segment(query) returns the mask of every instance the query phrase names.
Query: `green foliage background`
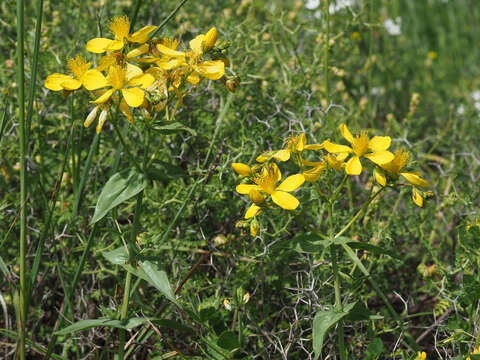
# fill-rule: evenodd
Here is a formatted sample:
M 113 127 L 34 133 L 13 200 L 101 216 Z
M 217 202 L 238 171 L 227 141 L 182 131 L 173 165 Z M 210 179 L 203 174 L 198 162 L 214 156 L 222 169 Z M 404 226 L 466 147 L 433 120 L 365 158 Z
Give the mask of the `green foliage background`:
M 158 149 L 156 181 L 147 187 L 139 241 L 143 256 L 161 265 L 174 289 L 204 254 L 203 262 L 178 293 L 181 306 L 198 316 L 202 338 L 188 328 L 194 324 L 143 281 L 136 282 L 129 313 L 170 320 L 159 327 L 163 336 L 140 337 L 133 353 L 134 358 L 167 359 L 177 349 L 185 358 L 306 359 L 313 356 L 312 323 L 316 311 L 328 308 L 334 302 L 330 260 L 321 250 L 310 251 L 294 246 L 295 235 L 307 229 L 293 215 L 280 210 L 262 224 L 261 236 L 253 240 L 247 231 L 234 226 L 242 218 L 248 202 L 234 191 L 238 178 L 231 169 L 231 162 L 251 163 L 265 149 L 280 149 L 289 133 L 305 131 L 310 143 L 339 138 L 338 125 L 345 122 L 355 131 L 364 128 L 393 137 L 393 144 L 408 150 L 429 182 L 434 195 L 421 210 L 412 204 L 408 190 L 386 194 L 348 235 L 359 241 L 380 245 L 400 257 L 358 252 L 429 358 L 462 359 L 480 342 L 478 322 L 480 287 L 478 268 L 480 259 L 479 186 L 480 94 L 479 28 L 480 4 L 475 0 L 421 0 L 362 0 L 331 15 L 330 90 L 332 105 L 327 112 L 336 129 L 327 127 L 323 63 L 325 18 L 320 6 L 310 11 L 302 1 L 188 1 L 162 31 L 164 36 L 180 37 L 184 43 L 213 26 L 232 43 L 229 55 L 233 71 L 241 77 L 241 84 L 233 95 L 219 83 L 204 83 L 186 99 L 176 118 L 196 133 L 180 132 L 152 140 Z M 30 264 L 49 212 L 50 199 L 72 130 L 73 149 L 67 163 L 67 171 L 57 190 L 57 202 L 28 316 L 29 339 L 38 347 L 48 346 L 56 319 L 91 229 L 90 222 L 100 191 L 111 175 L 116 160 L 120 170 L 128 165 L 110 123 L 105 125 L 83 195 L 78 217 L 73 216 L 74 199 L 95 129 L 83 129 L 83 121 L 91 108 L 86 93 L 65 98 L 42 87 L 46 75 L 66 70 L 64 61 L 78 52 L 86 56 L 85 42 L 107 31 L 108 20 L 116 15 L 132 14 L 135 1 L 45 1 L 35 110 L 29 139 L 28 260 Z M 0 3 L 0 74 L 2 114 L 0 152 L 0 261 L 0 294 L 8 311 L 0 316 L 1 353 L 9 357 L 15 340 L 6 331 L 15 329 L 13 299 L 17 278 L 19 189 L 15 61 L 15 1 L 7 0 Z M 101 253 L 121 246 L 120 234 L 128 231 L 135 202 L 131 200 L 117 207 L 118 227 L 110 216 L 102 222 L 76 292 L 73 310 L 68 315 L 66 324 L 83 319 L 118 316 L 121 301 L 124 271 L 108 262 Z M 400 331 L 387 313 L 384 305 L 355 266 L 346 258 L 340 260 L 344 299 L 360 300 L 378 320 L 345 322 L 345 332 L 351 358 L 414 358 L 417 354 L 400 343 Z M 98 327 L 60 338 L 55 352 L 66 358 L 113 358 L 118 334 L 111 328 Z M 142 1 L 135 26 L 158 25 L 176 5 L 174 1 Z M 311 191 L 298 192 L 305 223 L 315 225 L 325 221 L 326 211 Z M 28 85 L 35 26 L 35 3 L 26 2 L 26 77 Z M 225 297 L 238 302 L 247 290 L 252 298 L 239 312 L 241 325 L 233 330 L 240 343 L 229 344 L 234 312 L 222 307 Z M 353 207 L 360 205 L 367 195 L 370 175 L 365 172 L 352 180 Z M 131 146 L 145 142 L 141 120 L 131 126 L 125 121 L 124 131 Z M 352 214 L 346 192 L 333 222 L 340 228 Z M 335 357 L 335 331 L 324 340 L 323 359 Z M 401 35 L 389 35 L 382 22 L 401 17 Z M 227 356 L 218 354 L 211 343 L 239 349 Z M 413 112 L 409 109 L 413 93 L 419 93 L 421 101 Z M 426 267 L 435 264 L 435 273 L 427 277 Z M 180 208 L 178 221 L 171 223 Z M 32 359 L 42 351 L 32 351 Z

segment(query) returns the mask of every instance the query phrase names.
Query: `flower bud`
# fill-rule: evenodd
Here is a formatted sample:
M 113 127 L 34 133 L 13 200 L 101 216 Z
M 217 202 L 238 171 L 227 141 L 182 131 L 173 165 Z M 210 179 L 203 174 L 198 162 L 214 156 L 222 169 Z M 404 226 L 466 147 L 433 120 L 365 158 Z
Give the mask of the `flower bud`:
M 214 27 L 213 27 L 206 33 L 203 44 L 205 50 L 210 50 L 214 46 L 217 41 L 218 37 L 218 33 L 216 28 Z
M 252 202 L 258 205 L 262 204 L 265 200 L 264 196 L 257 190 L 255 189 L 251 189 L 249 193 L 249 196 Z

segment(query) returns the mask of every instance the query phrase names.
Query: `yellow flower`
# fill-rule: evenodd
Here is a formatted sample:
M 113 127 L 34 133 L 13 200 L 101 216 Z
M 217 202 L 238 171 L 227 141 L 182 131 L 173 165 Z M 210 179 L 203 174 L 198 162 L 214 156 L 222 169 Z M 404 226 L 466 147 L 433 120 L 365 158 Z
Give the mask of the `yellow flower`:
M 94 90 L 105 86 L 105 82 L 103 80 L 103 75 L 98 70 L 90 69 L 91 65 L 91 62 L 87 62 L 81 55 L 77 55 L 74 60 L 72 57 L 67 60 L 68 65 L 73 76 L 57 73 L 49 75 L 45 81 L 44 86 L 49 89 L 55 91 L 66 90 L 70 90 L 70 91 L 79 89 L 83 85 L 88 90 Z
M 107 87 L 111 87 L 106 92 L 97 99 L 90 102 L 100 104 L 107 102 L 114 93 L 118 90 L 120 90 L 123 98 L 128 105 L 132 107 L 139 107 L 143 102 L 145 96 L 143 88 L 145 89 L 152 85 L 155 79 L 151 74 L 144 74 L 140 68 L 131 64 L 127 64 L 126 68 L 119 65 L 114 65 L 109 68 L 107 77 L 105 79 L 105 83 Z
M 185 52 L 176 50 L 164 44 L 160 43 L 156 45 L 157 50 L 171 59 L 177 59 L 177 62 L 171 62 L 176 66 L 184 66 L 188 68 L 191 73 L 187 80 L 195 86 L 200 80 L 199 75 L 212 80 L 217 80 L 223 77 L 225 73 L 225 63 L 220 60 L 212 60 L 202 61 L 202 56 L 216 44 L 218 34 L 215 27 L 209 30 L 206 34 L 201 34 L 197 36 L 189 42 L 190 50 Z
M 360 157 L 364 157 L 379 165 L 387 163 L 394 159 L 394 155 L 387 150 L 391 142 L 391 138 L 387 136 L 375 136 L 371 139 L 369 139 L 366 133 L 362 132 L 354 137 L 350 132 L 345 124 L 341 124 L 340 127 L 340 131 L 345 139 L 351 144 L 351 147 L 332 143 L 328 140 L 323 143 L 324 147 L 329 153 L 342 154 L 346 158 L 351 152 L 353 155 L 346 164 L 345 169 L 347 174 L 352 175 L 359 175 L 362 170 L 362 165 L 360 161 Z
M 285 148 L 281 150 L 275 150 L 264 153 L 257 157 L 255 161 L 262 163 L 271 158 L 273 158 L 279 161 L 288 161 L 290 158 L 292 153 L 297 153 L 302 154 L 304 150 L 318 150 L 323 148 L 323 144 L 314 144 L 306 145 L 306 134 L 302 133 L 297 136 L 291 136 L 285 140 Z
M 345 161 L 344 163 L 345 158 L 349 155 L 347 153 L 343 153 L 343 154 L 334 155 L 330 154 L 328 154 L 325 158 L 329 166 L 334 170 L 338 171 L 342 170 L 345 166 Z
M 310 169 L 303 172 L 306 181 L 310 182 L 314 182 L 317 181 L 321 174 L 326 168 L 327 167 L 326 163 L 322 162 L 310 163 L 312 162 L 306 162 L 310 164 L 315 164 L 313 168 Z M 304 163 L 307 161 L 303 161 Z
M 399 148 L 395 154 L 393 160 L 385 164 L 380 165 L 380 168 L 376 168 L 374 171 L 374 175 L 376 180 L 381 186 L 385 187 L 387 183 L 387 174 L 396 180 L 401 176 L 412 186 L 412 199 L 417 206 L 423 207 L 424 203 L 423 197 L 420 191 L 416 189 L 416 186 L 421 187 L 428 187 L 429 183 L 420 177 L 418 173 L 408 172 L 402 171 L 403 167 L 408 163 L 408 153 Z
M 421 351 L 417 352 L 417 360 L 426 360 L 427 358 L 427 356 L 425 352 L 419 352 Z
M 86 46 L 87 51 L 94 53 L 101 53 L 115 51 L 123 49 L 126 41 L 142 44 L 148 40 L 148 34 L 157 28 L 156 26 L 146 26 L 130 35 L 130 22 L 127 16 L 115 17 L 110 23 L 110 28 L 114 35 L 115 39 L 101 38 L 95 38 L 89 41 Z
M 304 183 L 305 179 L 304 175 L 300 174 L 292 175 L 286 178 L 280 185 L 276 186 L 276 184 L 281 178 L 281 174 L 279 168 L 276 166 L 265 167 L 260 173 L 254 174 L 253 178 L 254 184 L 241 184 L 236 187 L 236 191 L 241 194 L 250 194 L 251 190 L 255 190 L 270 195 L 274 203 L 286 210 L 293 210 L 297 208 L 299 204 L 299 200 L 289 193 L 297 189 Z M 257 214 L 261 208 L 254 203 L 247 211 L 245 218 L 247 219 Z

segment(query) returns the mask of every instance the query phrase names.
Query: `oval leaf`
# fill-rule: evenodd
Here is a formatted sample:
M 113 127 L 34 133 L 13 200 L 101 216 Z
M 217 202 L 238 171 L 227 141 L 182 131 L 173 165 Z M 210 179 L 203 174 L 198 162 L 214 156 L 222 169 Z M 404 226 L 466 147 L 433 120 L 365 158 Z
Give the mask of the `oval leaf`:
M 145 188 L 146 184 L 144 176 L 136 171 L 136 169 L 127 169 L 113 175 L 107 182 L 103 188 L 100 195 L 96 206 L 94 215 L 91 221 L 91 225 L 102 219 L 109 211 L 137 194 Z
M 145 262 L 140 262 L 140 270 L 142 270 L 138 275 L 158 290 L 171 301 L 175 304 L 180 307 L 174 294 L 167 277 L 165 271 L 159 270 L 156 265 L 148 261 L 143 261 Z
M 334 325 L 344 317 L 349 314 L 353 307 L 354 307 L 355 303 L 352 303 L 345 306 L 343 311 L 341 312 L 336 311 L 333 309 L 326 311 L 318 311 L 314 318 L 313 325 L 313 349 L 315 353 L 314 359 L 317 360 L 320 356 L 323 345 L 324 338 L 330 328 Z

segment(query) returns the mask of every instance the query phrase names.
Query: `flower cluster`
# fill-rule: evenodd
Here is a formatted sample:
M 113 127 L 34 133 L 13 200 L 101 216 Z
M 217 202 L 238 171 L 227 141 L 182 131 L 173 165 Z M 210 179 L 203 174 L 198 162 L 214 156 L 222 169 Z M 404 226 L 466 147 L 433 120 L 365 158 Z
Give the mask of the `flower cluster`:
M 185 86 L 190 83 L 195 88 L 203 78 L 214 80 L 222 79 L 229 90 L 233 92 L 238 82 L 237 78 L 227 79 L 225 73 L 225 67 L 229 66 L 229 62 L 225 55 L 230 44 L 228 41 L 217 42 L 218 34 L 215 26 L 205 34 L 200 34 L 189 42 L 189 48 L 182 51 L 178 50 L 179 40 L 164 38 L 154 38 L 150 36 L 157 28 L 156 26 L 146 26 L 135 32 L 130 34 L 130 22 L 127 16 L 113 18 L 109 26 L 115 38 L 94 38 L 87 42 L 86 51 L 102 55 L 96 67 L 92 69 L 92 64 L 80 55 L 67 61 L 71 74 L 54 73 L 48 76 L 44 85 L 51 90 L 69 93 L 83 87 L 90 92 L 93 98 L 91 102 L 94 106 L 84 122 L 85 127 L 90 126 L 99 115 L 96 129 L 99 134 L 107 118 L 108 112 L 112 105 L 116 104 L 129 121 L 133 124 L 132 108 L 141 108 L 148 119 L 153 111 L 161 111 L 175 95 L 181 105 Z
M 408 161 L 408 153 L 399 148 L 394 154 L 388 150 L 391 144 L 391 138 L 387 136 L 374 136 L 370 138 L 366 132 L 353 135 L 344 123 L 340 127 L 341 134 L 350 145 L 335 144 L 329 138 L 320 144 L 306 144 L 306 134 L 292 135 L 284 141 L 285 145 L 283 149 L 264 152 L 256 158 L 257 164 L 251 166 L 241 163 L 233 163 L 232 167 L 236 173 L 243 177 L 241 184 L 237 185 L 236 191 L 241 194 L 248 195 L 252 203 L 246 212 L 243 221 L 237 222 L 238 226 L 250 226 L 251 236 L 256 236 L 260 228 L 257 217 L 265 208 L 276 205 L 286 210 L 295 210 L 299 205 L 299 200 L 291 193 L 299 188 L 306 182 L 315 183 L 324 171 L 343 171 L 348 175 L 360 175 L 367 163 L 373 167 L 373 175 L 378 184 L 383 187 L 392 186 L 412 186 L 412 199 L 417 206 L 423 207 L 426 194 L 418 188 L 424 188 L 429 186 L 428 182 L 420 177 L 420 173 L 404 171 Z M 292 160 L 299 169 L 298 173 L 287 177 L 284 181 L 278 184 L 283 177 L 277 162 L 284 162 Z M 304 155 L 305 150 L 321 151 L 320 160 L 316 161 L 305 160 Z M 407 183 L 398 183 L 401 177 Z M 366 164 L 364 159 L 369 160 Z

